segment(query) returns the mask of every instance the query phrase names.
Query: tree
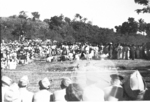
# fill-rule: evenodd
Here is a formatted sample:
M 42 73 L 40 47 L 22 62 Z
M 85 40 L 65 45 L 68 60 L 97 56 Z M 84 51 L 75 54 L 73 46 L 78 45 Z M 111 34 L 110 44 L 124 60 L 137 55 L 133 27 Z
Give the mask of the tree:
M 75 16 L 74 20 L 76 21 L 78 18 L 80 22 L 82 18 L 82 16 L 81 15 L 77 13 Z
M 83 22 L 85 23 L 87 19 L 88 18 L 83 18 Z
M 64 19 L 63 15 L 59 15 L 61 16 L 55 16 L 51 17 L 50 22 L 49 20 L 49 25 L 50 29 L 60 29 L 62 25 L 64 22 L 63 21 L 63 17 Z
M 66 21 L 69 25 L 71 21 L 71 19 L 67 17 L 65 17 L 65 18 L 65 23 Z
M 133 19 L 135 18 L 130 17 L 128 18 L 129 28 L 128 27 L 129 32 L 128 33 L 132 34 L 130 33 L 135 34 L 136 34 L 136 33 L 138 29 L 138 23 Z
M 123 24 L 119 26 L 115 26 L 116 30 L 117 33 L 126 34 L 127 35 L 132 34 L 136 34 L 136 33 L 138 29 L 138 23 L 133 19 L 135 18 L 130 17 L 129 16 L 128 21 L 121 23 Z
M 134 0 L 135 2 L 136 3 L 142 5 L 146 6 L 145 7 L 141 9 L 137 9 L 136 12 L 139 13 L 150 13 L 150 0 Z
M 49 24 L 50 20 L 51 19 L 44 19 L 43 22 L 47 22 L 45 23 Z
M 9 18 L 17 18 L 17 15 L 11 15 L 13 16 L 9 16 Z
M 122 26 L 120 24 L 119 26 L 115 26 L 116 31 L 117 33 L 121 33 L 121 28 Z
M 146 31 L 147 35 L 149 38 L 150 40 L 150 23 L 149 23 L 147 24 L 146 25 Z
M 92 21 L 89 21 L 86 23 L 92 25 Z
M 40 16 L 41 15 L 37 12 L 32 12 L 33 17 L 33 21 L 38 20 L 39 20 Z
M 146 24 L 143 19 L 139 19 L 138 30 L 138 31 L 143 32 L 146 30 Z
M 27 16 L 25 11 L 20 11 L 19 16 L 18 17 L 23 19 L 27 19 Z

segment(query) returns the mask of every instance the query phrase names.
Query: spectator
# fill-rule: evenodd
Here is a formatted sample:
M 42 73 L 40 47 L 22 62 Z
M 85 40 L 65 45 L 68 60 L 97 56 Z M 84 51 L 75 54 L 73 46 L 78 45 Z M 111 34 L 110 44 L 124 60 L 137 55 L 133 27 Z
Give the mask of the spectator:
M 83 101 L 88 101 L 93 102 L 91 101 L 96 102 L 104 101 L 104 93 L 102 89 L 101 91 L 101 87 L 100 89 L 96 84 L 93 84 L 88 86 L 84 89 L 83 94 Z
M 123 77 L 119 75 L 115 74 L 113 74 L 109 77 L 111 77 L 111 86 L 107 87 L 104 89 L 105 97 L 105 101 L 119 101 L 123 99 L 123 87 L 121 86 L 122 82 L 121 82 L 123 79 Z
M 39 87 L 40 91 L 34 94 L 33 98 L 33 102 L 49 102 L 51 99 L 50 98 L 52 94 L 49 90 L 50 88 L 50 82 L 46 76 L 44 79 L 39 81 Z
M 126 99 L 129 100 L 143 100 L 144 98 L 143 99 L 146 90 L 147 88 L 146 89 L 146 84 L 143 79 L 139 72 L 140 71 L 136 71 L 134 72 L 130 75 L 126 81 L 123 86 L 124 86 L 124 88 L 126 95 Z
M 1 80 L 2 82 L 2 102 L 4 102 L 4 96 L 7 91 L 8 90 L 10 85 L 11 85 L 12 81 L 9 77 L 5 76 L 3 76 Z
M 143 100 L 150 100 L 150 89 L 147 89 L 144 94 Z
M 27 86 L 29 83 L 29 81 L 28 76 L 23 76 L 19 81 L 18 86 L 19 84 L 20 89 L 19 89 L 21 97 L 21 100 L 24 102 L 32 102 L 33 97 L 33 93 L 27 90 Z
M 123 48 L 120 43 L 116 49 L 117 51 L 117 59 L 122 59 L 122 50 Z
M 19 85 L 18 87 L 17 83 L 12 83 L 14 84 L 10 85 L 9 89 L 7 90 L 4 96 L 4 102 L 21 102 L 21 98 L 19 90 Z
M 65 98 L 68 102 L 71 101 L 83 101 L 83 89 L 78 85 L 80 84 L 74 83 L 70 84 L 66 89 L 66 93 Z
M 135 55 L 136 49 L 135 45 L 132 45 L 130 49 L 132 50 L 130 50 L 131 52 L 131 59 L 134 60 L 135 59 Z
M 61 85 L 61 90 L 55 91 L 53 95 L 53 101 L 56 102 L 66 102 L 65 96 L 66 94 L 66 89 L 72 82 L 70 78 L 65 77 L 64 79 L 63 77 L 61 83 L 60 87 Z

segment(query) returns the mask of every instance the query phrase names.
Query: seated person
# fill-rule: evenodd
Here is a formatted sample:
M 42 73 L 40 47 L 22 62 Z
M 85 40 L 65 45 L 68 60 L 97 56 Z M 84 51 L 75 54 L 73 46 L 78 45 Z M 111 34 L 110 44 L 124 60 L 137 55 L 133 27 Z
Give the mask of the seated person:
M 148 91 L 147 90 L 146 84 L 138 70 L 136 71 L 134 71 L 127 79 L 123 86 L 124 86 L 125 96 L 126 94 L 126 100 L 144 100 L 144 94 L 145 96 Z
M 53 97 L 52 101 L 57 102 L 66 102 L 65 96 L 66 94 L 66 89 L 72 82 L 70 78 L 66 77 L 64 77 L 63 79 L 62 77 L 61 86 L 60 84 L 61 90 L 58 90 L 53 93 Z
M 7 91 L 12 83 L 12 79 L 10 79 L 10 78 L 6 76 L 2 76 L 1 82 L 2 84 L 2 88 L 1 86 L 2 92 L 1 90 L 2 94 L 2 98 L 1 96 L 2 99 L 2 102 L 4 102 L 4 96 Z
M 121 82 L 123 79 L 123 77 L 119 75 L 115 74 L 113 74 L 109 77 L 111 77 L 111 85 L 110 86 L 105 88 L 104 91 L 105 95 L 104 98 L 105 96 L 105 101 L 119 101 L 123 99 L 123 88 L 121 84 L 123 83 Z
M 21 97 L 22 101 L 25 102 L 32 102 L 33 97 L 33 93 L 27 90 L 27 85 L 28 87 L 29 81 L 28 76 L 24 76 L 19 80 L 18 84 Z
M 38 92 L 34 94 L 33 99 L 33 101 L 31 102 L 49 102 L 51 100 L 50 97 L 52 94 L 49 90 L 50 89 L 50 85 L 51 85 L 49 80 L 46 76 L 45 78 L 39 81 L 39 87 L 40 91 L 38 91 Z
M 68 102 L 71 101 L 82 101 L 83 99 L 83 91 L 79 84 L 75 83 L 73 83 L 69 85 L 66 89 L 66 93 L 65 98 Z

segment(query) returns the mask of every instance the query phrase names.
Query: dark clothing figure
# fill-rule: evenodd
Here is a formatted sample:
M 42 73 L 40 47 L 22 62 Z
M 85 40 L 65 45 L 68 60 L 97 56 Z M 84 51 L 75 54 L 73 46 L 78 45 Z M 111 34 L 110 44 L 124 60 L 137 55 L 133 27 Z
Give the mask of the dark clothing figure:
M 131 50 L 131 59 L 134 60 L 135 58 L 135 53 L 136 49 L 135 46 L 131 46 L 130 50 L 131 48 L 130 52 Z
M 112 43 L 109 47 L 109 58 L 112 59 L 113 57 L 113 47 Z
M 140 57 L 140 47 L 138 45 L 136 48 L 136 58 L 139 59 Z

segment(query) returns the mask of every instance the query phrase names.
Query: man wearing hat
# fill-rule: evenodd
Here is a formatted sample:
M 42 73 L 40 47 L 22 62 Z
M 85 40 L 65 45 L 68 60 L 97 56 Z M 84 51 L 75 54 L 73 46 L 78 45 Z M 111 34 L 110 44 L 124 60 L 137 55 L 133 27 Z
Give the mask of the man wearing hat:
M 4 96 L 6 92 L 9 88 L 9 87 L 12 83 L 12 81 L 9 77 L 5 76 L 3 76 L 1 80 L 2 82 L 2 102 L 4 102 Z
M 11 84 L 9 88 L 6 92 L 4 96 L 4 102 L 21 102 L 21 98 L 19 90 L 19 85 L 18 87 L 17 83 L 12 83 L 14 84 Z
M 33 98 L 33 102 L 50 102 L 51 99 L 50 98 L 52 94 L 49 90 L 50 88 L 50 82 L 48 78 L 46 76 L 45 78 L 39 81 L 39 87 L 40 91 L 38 91 L 38 92 L 34 94 Z
M 104 91 L 105 95 L 104 98 L 105 96 L 105 101 L 118 101 L 123 100 L 123 88 L 121 84 L 123 83 L 121 82 L 123 79 L 123 77 L 117 74 L 112 74 L 111 76 L 110 74 L 111 80 L 111 86 L 105 88 Z
M 29 83 L 29 81 L 28 76 L 23 76 L 19 81 L 18 86 L 19 84 L 20 89 L 19 89 L 21 97 L 21 100 L 24 102 L 32 102 L 33 97 L 33 93 L 27 90 L 27 86 Z
M 147 90 L 146 84 L 138 70 L 136 71 L 134 71 L 127 79 L 124 84 L 124 88 L 126 95 L 126 99 L 129 100 L 143 100 L 144 98 L 145 93 Z
M 83 101 L 83 90 L 80 85 L 76 83 L 74 83 L 70 84 L 66 89 L 66 93 L 65 98 L 68 102 L 70 102 Z
M 54 92 L 53 97 L 53 101 L 56 102 L 66 102 L 65 96 L 66 94 L 66 89 L 72 82 L 70 78 L 66 77 L 64 77 L 63 79 L 62 77 L 61 86 L 60 84 L 61 90 L 58 90 Z

